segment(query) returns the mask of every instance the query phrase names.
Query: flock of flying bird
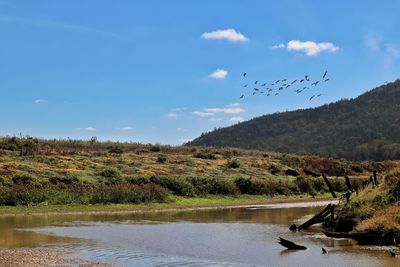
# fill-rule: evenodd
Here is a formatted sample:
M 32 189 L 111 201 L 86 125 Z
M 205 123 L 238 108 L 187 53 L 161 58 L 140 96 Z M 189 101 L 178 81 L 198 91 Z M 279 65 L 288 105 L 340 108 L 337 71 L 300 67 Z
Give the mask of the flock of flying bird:
M 296 79 L 292 81 L 288 81 L 287 79 L 279 79 L 274 82 L 270 83 L 262 83 L 256 80 L 251 84 L 247 83 L 243 85 L 244 88 L 248 88 L 252 86 L 253 87 L 252 91 L 252 95 L 261 94 L 265 94 L 268 96 L 274 95 L 277 96 L 284 90 L 295 87 L 297 87 L 297 89 L 293 91 L 299 94 L 313 87 L 317 87 L 318 85 L 329 81 L 330 79 L 328 76 L 328 71 L 325 71 L 323 75 L 321 80 L 311 81 L 310 76 L 305 74 L 304 78 Z M 309 100 L 323 96 L 320 92 L 319 94 L 315 94 L 310 97 Z M 244 98 L 246 94 L 244 93 L 240 96 L 240 100 Z M 243 73 L 243 78 L 246 79 L 248 73 Z

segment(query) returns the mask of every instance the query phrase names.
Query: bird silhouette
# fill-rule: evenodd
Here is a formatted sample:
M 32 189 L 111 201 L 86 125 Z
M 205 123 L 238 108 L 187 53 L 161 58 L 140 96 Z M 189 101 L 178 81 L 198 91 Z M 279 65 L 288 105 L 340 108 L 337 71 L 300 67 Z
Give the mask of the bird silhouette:
M 327 254 L 327 252 L 325 248 L 322 248 L 322 254 Z
M 278 80 L 274 82 L 276 83 L 275 84 L 280 82 L 282 80 Z
M 279 93 L 275 93 L 275 96 L 279 95 Z
M 257 88 L 252 89 L 255 91 L 259 91 L 259 89 Z
M 283 87 L 281 87 L 277 90 L 283 90 Z
M 244 94 L 242 94 L 240 98 L 241 99 L 245 98 L 244 97 Z
M 258 81 L 255 81 L 254 83 L 255 85 L 258 84 Z
M 305 75 L 305 80 L 307 81 L 311 81 L 309 79 L 309 75 Z
M 296 79 L 292 81 L 291 84 L 293 84 L 297 82 L 297 79 Z
M 242 87 L 247 87 L 249 85 L 247 84 L 246 84 Z
M 330 78 L 328 78 L 323 81 L 326 82 L 330 80 Z
M 288 79 L 283 79 L 282 82 L 286 82 L 287 80 Z
M 323 74 L 323 78 L 324 80 L 326 76 L 328 72 L 329 71 L 324 71 L 326 72 Z
M 319 82 L 320 81 L 317 81 L 311 84 L 312 85 L 316 86 Z
M 309 100 L 311 100 L 316 96 L 314 95 L 312 96 L 311 96 Z
M 302 90 L 308 89 L 308 87 L 306 86 L 302 88 L 304 89 Z
M 286 88 L 288 88 L 292 85 L 286 85 Z
M 258 92 L 253 92 L 253 96 L 254 95 Z
M 319 94 L 315 97 L 319 97 L 323 94 Z
M 268 84 L 264 83 L 260 86 L 266 86 Z
M 299 81 L 300 83 L 304 82 L 304 79 L 302 79 Z
M 273 90 L 273 89 L 269 89 L 268 92 L 274 91 Z
M 243 73 L 243 77 L 246 77 L 247 73 Z
M 269 92 L 267 95 L 268 96 L 270 96 Z

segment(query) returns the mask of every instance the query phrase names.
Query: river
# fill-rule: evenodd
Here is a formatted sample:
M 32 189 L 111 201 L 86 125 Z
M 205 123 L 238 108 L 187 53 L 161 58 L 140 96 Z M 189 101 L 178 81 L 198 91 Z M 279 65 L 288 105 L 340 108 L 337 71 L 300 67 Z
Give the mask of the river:
M 14 248 L 19 247 L 50 247 L 78 253 L 87 259 L 118 263 L 124 266 L 400 266 L 399 258 L 390 258 L 388 251 L 381 247 L 361 247 L 351 240 L 325 238 L 317 225 L 302 233 L 293 233 L 288 230 L 289 225 L 319 211 L 324 203 L 310 203 L 304 203 L 267 205 L 250 207 L 140 213 L 65 215 L 48 215 L 0 217 L 0 247 Z M 302 251 L 288 251 L 277 243 L 278 237 L 283 237 L 306 246 L 309 249 Z M 327 250 L 329 254 L 322 254 L 322 246 Z

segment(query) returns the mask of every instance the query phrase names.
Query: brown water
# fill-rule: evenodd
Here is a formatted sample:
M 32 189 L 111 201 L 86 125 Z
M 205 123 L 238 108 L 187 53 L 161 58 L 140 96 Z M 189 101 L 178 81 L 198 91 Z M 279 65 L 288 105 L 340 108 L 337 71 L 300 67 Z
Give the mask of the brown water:
M 49 246 L 78 252 L 91 259 L 118 262 L 125 266 L 400 266 L 400 258 L 390 258 L 388 251 L 378 247 L 359 247 L 353 241 L 325 238 L 317 226 L 304 233 L 291 233 L 287 227 L 305 216 L 316 213 L 321 207 L 305 207 L 309 204 L 297 204 L 291 207 L 284 208 L 280 205 L 273 205 L 243 208 L 147 213 L 83 215 L 5 217 L 0 218 L 0 247 L 26 247 Z M 277 243 L 279 235 L 309 247 L 304 251 L 288 251 Z M 328 250 L 328 254 L 321 254 L 322 246 Z

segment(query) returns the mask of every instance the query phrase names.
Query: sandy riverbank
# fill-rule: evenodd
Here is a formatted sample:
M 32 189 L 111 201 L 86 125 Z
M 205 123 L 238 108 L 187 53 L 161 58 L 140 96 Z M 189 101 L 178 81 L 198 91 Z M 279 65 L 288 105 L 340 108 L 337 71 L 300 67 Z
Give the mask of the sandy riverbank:
M 116 264 L 110 263 L 105 263 L 85 260 L 81 259 L 78 255 L 57 250 L 48 248 L 14 248 L 12 249 L 0 249 L 0 266 L 9 267 L 27 267 L 60 266 L 67 267 L 71 266 L 88 267 L 119 267 L 121 266 Z

